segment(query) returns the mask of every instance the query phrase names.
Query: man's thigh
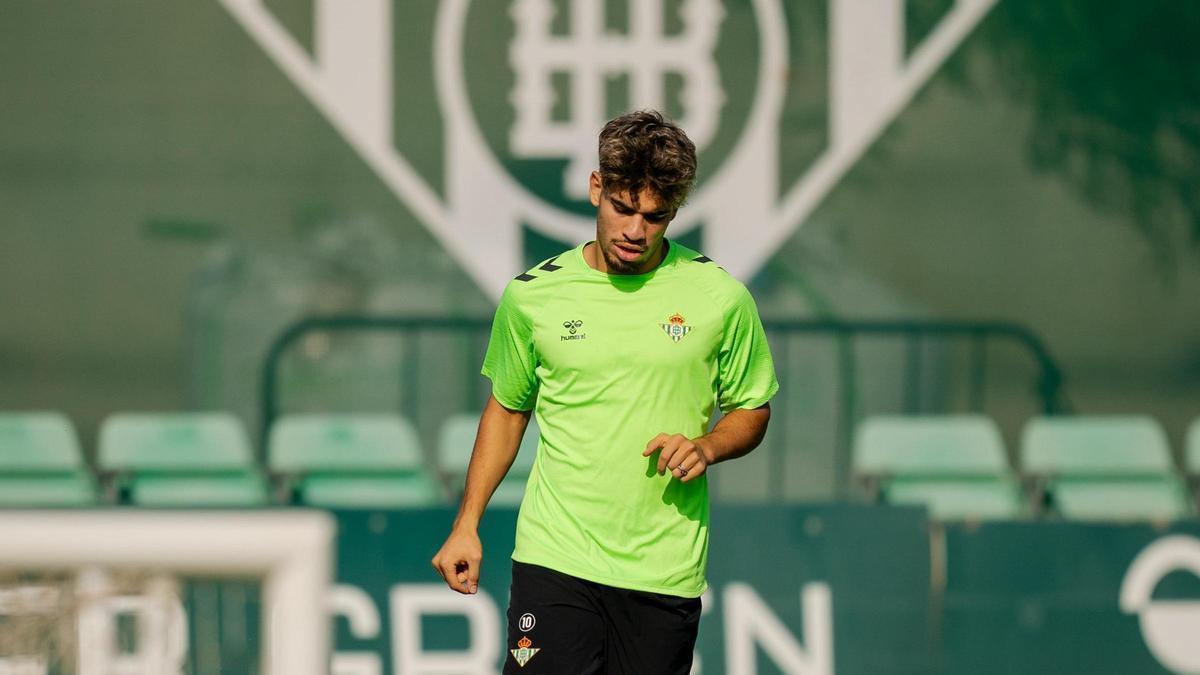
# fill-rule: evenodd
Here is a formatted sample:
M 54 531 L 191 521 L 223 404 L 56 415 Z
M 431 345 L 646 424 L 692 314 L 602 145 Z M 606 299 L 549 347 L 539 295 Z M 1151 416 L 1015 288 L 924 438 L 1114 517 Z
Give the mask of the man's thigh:
M 606 645 L 606 675 L 689 675 L 701 612 L 700 598 L 683 598 L 654 593 L 616 589 L 603 594 L 602 604 L 608 630 Z
M 580 580 L 542 567 L 514 562 L 507 619 L 508 635 L 504 675 L 591 675 L 601 673 L 604 653 L 605 627 L 591 590 Z

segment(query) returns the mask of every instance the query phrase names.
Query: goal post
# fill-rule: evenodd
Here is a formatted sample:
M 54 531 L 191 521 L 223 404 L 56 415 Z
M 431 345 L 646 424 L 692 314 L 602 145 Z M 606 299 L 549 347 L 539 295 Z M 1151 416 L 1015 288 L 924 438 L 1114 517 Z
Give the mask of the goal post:
M 336 522 L 327 512 L 304 510 L 272 511 L 4 511 L 0 512 L 0 571 L 52 571 L 85 577 L 99 570 L 142 570 L 164 575 L 204 575 L 210 577 L 258 577 L 262 583 L 261 675 L 327 675 L 331 629 L 324 600 L 331 581 Z

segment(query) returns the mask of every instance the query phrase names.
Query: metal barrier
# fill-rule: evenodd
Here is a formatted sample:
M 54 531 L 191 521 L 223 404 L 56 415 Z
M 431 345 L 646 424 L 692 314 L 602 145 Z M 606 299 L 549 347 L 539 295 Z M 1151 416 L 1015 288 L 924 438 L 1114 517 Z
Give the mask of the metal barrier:
M 860 321 L 826 320 L 772 321 L 764 324 L 781 379 L 786 376 L 793 337 L 819 335 L 833 337 L 837 343 L 840 399 L 836 415 L 836 445 L 833 474 L 837 482 L 837 495 L 845 498 L 850 482 L 850 464 L 854 427 L 862 415 L 857 399 L 858 367 L 855 344 L 868 338 L 877 337 L 900 340 L 904 347 L 903 375 L 900 379 L 901 406 L 892 412 L 912 415 L 951 412 L 941 406 L 930 409 L 922 406 L 925 390 L 933 386 L 923 367 L 927 344 L 952 340 L 965 340 L 970 348 L 967 367 L 968 391 L 966 411 L 984 414 L 986 401 L 987 347 L 989 342 L 1008 342 L 1025 351 L 1038 371 L 1034 389 L 1038 401 L 1037 410 L 1044 415 L 1067 411 L 1062 394 L 1063 374 L 1043 342 L 1027 328 L 1016 323 L 894 320 Z M 785 495 L 786 456 L 785 452 L 773 452 L 768 495 Z M 772 425 L 784 426 L 781 436 L 788 439 L 789 416 L 772 419 Z M 780 397 L 788 396 L 786 386 L 781 386 Z
M 859 400 L 859 355 L 855 345 L 870 339 L 898 340 L 904 349 L 898 395 L 903 404 L 891 412 L 910 414 L 949 412 L 941 405 L 924 405 L 930 391 L 949 377 L 928 373 L 929 345 L 964 340 L 968 346 L 966 411 L 985 412 L 988 372 L 988 344 L 1007 341 L 1024 351 L 1038 372 L 1033 389 L 1038 411 L 1047 415 L 1065 411 L 1061 395 L 1062 373 L 1042 341 L 1024 326 L 1002 322 L 791 320 L 763 321 L 782 382 L 778 409 L 786 409 L 793 352 L 804 338 L 825 337 L 836 341 L 838 375 L 832 473 L 836 496 L 845 496 L 849 486 L 850 454 L 854 426 L 863 413 Z M 490 321 L 481 319 L 413 317 L 330 316 L 309 318 L 291 325 L 273 342 L 262 369 L 259 447 L 265 452 L 270 426 L 280 414 L 281 363 L 288 350 L 306 336 L 317 333 L 368 332 L 392 333 L 418 343 L 420 336 L 441 334 L 466 337 L 468 345 L 461 356 L 472 363 L 458 387 L 462 394 L 461 410 L 478 409 L 487 395 L 486 381 L 477 375 L 490 329 Z M 788 414 L 776 414 L 771 431 L 784 442 L 770 451 L 766 496 L 786 498 L 785 480 L 791 439 Z M 423 360 L 419 348 L 402 360 L 397 377 L 404 393 L 401 399 L 413 407 L 404 413 L 415 418 L 425 399 L 416 372 Z

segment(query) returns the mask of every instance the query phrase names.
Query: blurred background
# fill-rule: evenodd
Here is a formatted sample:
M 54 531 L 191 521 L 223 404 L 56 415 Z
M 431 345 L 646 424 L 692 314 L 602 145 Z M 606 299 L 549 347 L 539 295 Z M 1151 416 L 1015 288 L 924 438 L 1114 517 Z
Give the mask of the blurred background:
M 0 26 L 0 201 L 4 208 L 0 254 L 0 408 L 64 410 L 89 439 L 105 416 L 118 411 L 231 410 L 253 429 L 262 424 L 261 377 L 270 344 L 302 316 L 338 314 L 488 319 L 497 293 L 468 269 L 485 263 L 453 253 L 419 214 L 277 62 L 232 6 L 255 5 L 318 66 L 321 24 L 334 38 L 339 26 L 313 1 L 47 3 L 8 0 Z M 762 258 L 739 268 L 767 320 L 875 319 L 1014 322 L 1040 339 L 1064 377 L 1058 405 L 1077 413 L 1154 415 L 1179 449 L 1188 423 L 1200 410 L 1200 162 L 1200 82 L 1193 75 L 1200 57 L 1189 42 L 1200 22 L 1194 2 L 1096 4 L 1058 0 L 1049 3 L 1001 2 L 983 12 L 902 104 L 800 220 L 790 223 Z M 781 367 L 792 438 L 785 477 L 788 494 L 821 498 L 838 492 L 835 419 L 847 405 L 854 420 L 872 412 L 943 412 L 962 373 L 948 342 L 924 341 L 925 362 L 906 366 L 904 340 L 858 340 L 854 365 L 829 333 L 798 340 Z M 282 356 L 279 386 L 282 410 L 413 410 L 412 392 L 428 397 L 419 426 L 432 440 L 438 417 L 479 407 L 482 388 L 463 393 L 478 365 L 480 344 L 443 344 L 428 372 L 412 361 L 412 335 L 314 332 Z M 558 209 L 587 213 L 562 187 L 560 173 L 570 154 L 513 150 L 517 69 L 510 61 L 520 13 L 476 2 L 465 13 L 464 88 L 488 148 L 519 185 Z M 391 144 L 436 201 L 448 202 L 446 98 L 434 82 L 438 3 L 397 3 L 386 11 L 392 50 L 386 68 Z M 777 202 L 832 149 L 835 3 L 793 0 L 780 4 L 787 51 L 777 126 Z M 701 191 L 741 141 L 754 100 L 761 36 L 752 2 L 722 2 L 713 57 L 718 70 L 717 128 L 702 149 Z M 987 349 L 985 405 L 1012 442 L 1025 419 L 1040 410 L 1036 364 L 1019 348 L 1001 341 Z M 864 12 L 871 22 L 897 27 L 901 62 L 915 53 L 956 6 L 950 1 L 912 0 Z M 585 227 L 575 239 L 498 221 L 472 230 L 466 246 L 484 252 L 517 236 L 525 261 L 536 261 L 587 239 Z M 644 105 L 616 73 L 590 120 Z M 571 120 L 570 68 L 564 65 L 547 93 L 548 120 Z M 654 103 L 686 122 L 684 75 L 676 73 Z M 739 466 L 737 484 L 762 482 L 770 470 L 769 449 Z M 704 212 L 681 238 L 724 265 L 723 251 L 705 247 Z M 549 36 L 569 35 L 569 2 L 550 2 Z M 606 30 L 620 34 L 631 18 L 626 2 L 606 2 Z M 667 2 L 664 32 L 685 34 L 680 2 Z M 505 279 L 524 270 L 500 254 L 493 263 Z M 905 368 L 923 384 L 920 395 L 905 394 Z
M 710 477 L 716 506 L 765 508 L 791 525 L 800 576 L 834 580 L 837 625 L 875 625 L 880 632 L 836 649 L 842 672 L 1168 672 L 1200 670 L 1200 654 L 1150 659 L 1129 616 L 1116 614 L 1115 588 L 1133 555 L 1173 520 L 1194 534 L 1200 463 L 1200 12 L 1196 1 L 1092 2 L 1085 0 L 487 0 L 116 0 L 101 2 L 0 1 L 0 412 L 0 496 L 6 504 L 252 505 L 294 503 L 384 510 L 340 519 L 357 543 L 401 527 L 434 547 L 450 516 L 488 383 L 478 374 L 493 309 L 506 280 L 594 234 L 593 211 L 581 194 L 604 120 L 633 108 L 660 107 L 698 140 L 699 186 L 667 235 L 706 254 L 749 285 L 766 324 L 782 386 L 764 447 Z M 888 553 L 886 516 L 835 511 L 874 502 L 926 505 L 895 612 L 840 604 L 864 578 L 886 577 L 869 560 Z M 340 561 L 383 607 L 390 582 L 376 557 Z M 714 580 L 742 573 L 731 545 L 713 549 Z M 498 498 L 502 510 L 519 502 L 532 448 Z M 767 599 L 800 636 L 791 588 Z M 337 643 L 392 649 L 377 625 L 373 643 L 341 626 Z M 441 508 L 425 531 L 391 508 Z M 839 521 L 875 535 L 826 544 Z M 1073 522 L 1136 522 L 1141 529 L 1069 529 Z M 66 447 L 60 464 L 15 459 L 21 446 L 44 458 Z M 395 567 L 426 581 L 426 553 Z M 1195 575 L 1171 587 L 1174 599 L 1200 594 Z M 1004 585 L 1031 556 L 1057 587 L 1035 572 Z M 84 482 L 44 484 L 28 477 L 39 471 Z M 1030 529 L 976 529 L 981 516 Z M 1081 657 L 1086 632 L 1110 647 Z M 34 443 L 46 423 L 63 445 Z M 923 657 L 906 648 L 915 638 L 933 645 Z M 1057 480 L 1073 471 L 1104 484 Z M 1078 621 L 1056 633 L 1054 619 Z

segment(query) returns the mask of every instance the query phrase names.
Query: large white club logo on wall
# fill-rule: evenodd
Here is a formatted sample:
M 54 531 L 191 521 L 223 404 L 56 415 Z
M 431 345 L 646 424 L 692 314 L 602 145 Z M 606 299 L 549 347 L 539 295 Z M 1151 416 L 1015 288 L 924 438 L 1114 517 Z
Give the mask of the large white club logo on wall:
M 535 194 L 508 171 L 487 142 L 469 100 L 464 69 L 464 28 L 473 0 L 441 0 L 435 30 L 435 76 L 440 108 L 445 122 L 445 198 L 440 197 L 394 146 L 392 0 L 315 0 L 314 56 L 310 56 L 259 0 L 219 0 L 403 202 L 493 298 L 523 268 L 522 223 L 563 242 L 581 242 L 594 233 L 594 219 L 565 209 Z M 793 185 L 779 185 L 780 123 L 788 79 L 789 45 L 781 0 L 746 0 L 753 8 L 758 39 L 755 95 L 731 152 L 699 187 L 671 226 L 675 237 L 704 223 L 702 250 L 743 280 L 753 274 L 816 207 L 990 9 L 997 0 L 958 0 L 918 47 L 905 58 L 905 0 L 829 0 L 829 138 L 827 148 Z M 570 0 L 570 28 L 564 36 L 550 33 L 555 8 L 551 0 L 513 0 L 509 6 L 517 31 L 508 56 L 517 80 L 510 97 L 517 116 L 507 143 L 519 157 L 566 159 L 562 188 L 567 197 L 581 197 L 595 161 L 595 137 L 606 116 L 603 80 L 612 74 L 629 77 L 629 108 L 661 107 L 664 103 L 664 79 L 669 72 L 683 78 L 681 123 L 702 151 L 718 129 L 726 102 L 715 53 L 726 9 L 719 0 L 682 0 L 682 32 L 666 35 L 662 26 L 663 0 L 629 0 L 629 33 L 617 36 L 603 29 L 604 0 Z M 572 80 L 569 120 L 552 120 L 551 75 L 565 71 Z
M 516 124 L 510 138 L 514 153 L 528 157 L 570 157 L 564 180 L 565 193 L 577 199 L 586 198 L 589 175 L 596 165 L 596 135 L 606 120 L 604 101 L 606 78 L 612 74 L 628 74 L 636 107 L 662 109 L 666 104 L 666 73 L 682 74 L 687 84 L 684 93 L 684 116 L 677 120 L 698 147 L 705 147 L 716 133 L 719 112 L 724 99 L 714 55 L 724 11 L 720 0 L 691 0 L 683 6 L 685 27 L 679 36 L 663 39 L 663 0 L 640 0 L 630 6 L 637 14 L 631 18 L 629 36 L 602 33 L 604 0 L 577 2 L 570 35 L 552 36 L 553 6 L 550 0 L 517 0 L 512 6 L 517 32 L 511 51 L 511 63 L 516 74 L 516 86 L 512 97 L 516 111 Z M 564 122 L 550 119 L 555 100 L 550 80 L 555 73 L 571 73 L 574 80 L 570 105 L 577 113 Z

